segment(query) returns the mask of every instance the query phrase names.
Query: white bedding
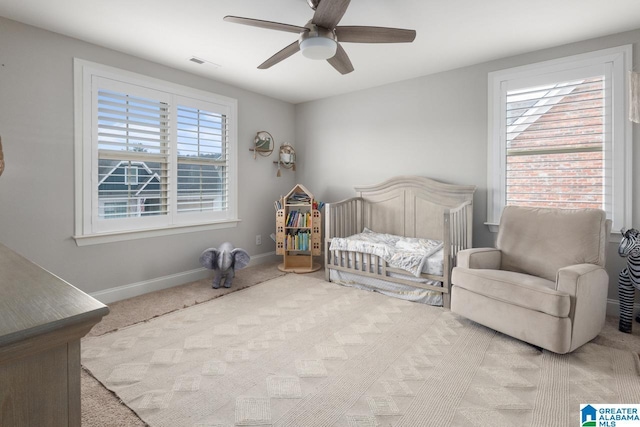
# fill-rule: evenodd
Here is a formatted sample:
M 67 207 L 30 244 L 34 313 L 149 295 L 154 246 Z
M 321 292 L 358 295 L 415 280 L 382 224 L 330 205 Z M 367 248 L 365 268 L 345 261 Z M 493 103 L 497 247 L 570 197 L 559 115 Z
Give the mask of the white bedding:
M 362 233 L 343 238 L 334 237 L 331 241 L 330 250 L 340 250 L 364 253 L 376 255 L 385 260 L 390 266 L 408 271 L 416 277 L 419 277 L 430 257 L 442 249 L 443 245 L 442 241 L 418 238 L 410 238 L 381 233 L 377 233 L 365 228 Z

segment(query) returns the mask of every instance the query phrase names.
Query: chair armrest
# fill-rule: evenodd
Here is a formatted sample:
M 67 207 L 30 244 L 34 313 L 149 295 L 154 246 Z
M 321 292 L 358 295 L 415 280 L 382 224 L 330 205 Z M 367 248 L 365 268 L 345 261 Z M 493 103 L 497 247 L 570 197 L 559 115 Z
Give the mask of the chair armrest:
M 581 345 L 595 337 L 602 329 L 605 323 L 609 278 L 605 269 L 597 265 L 591 264 L 580 264 L 562 268 L 557 272 L 556 290 L 569 294 L 571 302 L 569 316 L 572 321 L 572 341 L 570 351 L 574 350 Z
M 573 297 L 585 294 L 586 288 L 601 287 L 608 291 L 608 275 L 605 269 L 595 264 L 579 264 L 562 268 L 558 271 L 556 279 L 556 290 L 567 293 Z
M 492 269 L 496 270 L 500 269 L 501 263 L 501 251 L 494 248 L 473 248 L 459 251 L 457 254 L 457 261 L 456 266 L 465 268 L 478 269 Z

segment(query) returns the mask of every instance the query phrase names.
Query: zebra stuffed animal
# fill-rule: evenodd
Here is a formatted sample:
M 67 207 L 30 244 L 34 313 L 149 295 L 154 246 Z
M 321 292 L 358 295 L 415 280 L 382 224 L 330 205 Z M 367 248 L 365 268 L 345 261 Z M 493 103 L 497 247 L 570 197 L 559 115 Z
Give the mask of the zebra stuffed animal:
M 632 333 L 633 310 L 635 289 L 640 290 L 640 232 L 635 229 L 630 229 L 626 231 L 622 228 L 621 232 L 623 237 L 620 243 L 618 250 L 619 256 L 627 258 L 627 267 L 620 272 L 618 286 L 620 309 L 619 331 L 626 333 Z M 640 316 L 635 319 L 640 323 Z

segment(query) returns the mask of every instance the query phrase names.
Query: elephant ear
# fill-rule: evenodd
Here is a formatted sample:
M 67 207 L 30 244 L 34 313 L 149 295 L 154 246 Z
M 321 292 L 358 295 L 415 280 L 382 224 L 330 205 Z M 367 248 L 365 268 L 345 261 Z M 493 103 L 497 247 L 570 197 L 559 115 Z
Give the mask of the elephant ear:
M 209 248 L 204 251 L 201 255 L 199 260 L 202 266 L 209 269 L 216 270 L 219 268 L 218 261 L 218 256 L 219 254 L 217 248 Z
M 248 253 L 244 250 L 239 248 L 237 248 L 233 250 L 232 249 L 231 253 L 234 259 L 234 269 L 238 270 L 244 268 L 248 265 L 250 261 L 250 257 Z

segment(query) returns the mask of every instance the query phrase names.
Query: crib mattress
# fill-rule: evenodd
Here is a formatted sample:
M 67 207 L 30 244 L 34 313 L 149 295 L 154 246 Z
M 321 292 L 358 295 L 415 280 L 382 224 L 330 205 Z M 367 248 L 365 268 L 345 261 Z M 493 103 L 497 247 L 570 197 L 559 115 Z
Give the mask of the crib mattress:
M 443 306 L 442 293 L 424 289 L 404 284 L 396 283 L 374 277 L 361 275 L 349 272 L 337 270 L 330 270 L 330 280 L 335 283 L 345 286 L 376 292 L 389 296 L 405 300 L 437 306 Z M 418 279 L 411 275 L 396 275 L 392 273 L 390 276 L 399 276 L 404 279 L 441 287 L 443 283 L 425 279 Z
M 330 269 L 330 280 L 338 284 L 381 293 L 390 296 L 410 301 L 439 306 L 443 306 L 442 293 L 404 284 L 391 282 L 383 279 L 350 272 Z M 443 250 L 441 249 L 429 257 L 422 267 L 422 273 L 441 276 L 443 273 Z M 405 274 L 389 273 L 389 277 L 394 278 L 401 278 L 408 281 L 442 287 L 442 282 L 422 278 L 418 278 L 409 273 Z M 358 264 L 358 259 L 353 252 L 349 252 L 343 251 L 347 256 L 349 268 L 360 268 Z M 378 266 L 377 273 L 381 273 L 384 260 L 380 259 Z M 363 257 L 364 269 L 368 271 L 367 257 Z M 331 253 L 335 261 L 335 254 Z

